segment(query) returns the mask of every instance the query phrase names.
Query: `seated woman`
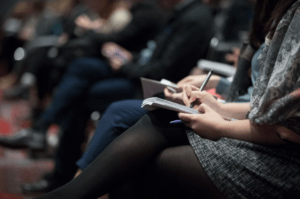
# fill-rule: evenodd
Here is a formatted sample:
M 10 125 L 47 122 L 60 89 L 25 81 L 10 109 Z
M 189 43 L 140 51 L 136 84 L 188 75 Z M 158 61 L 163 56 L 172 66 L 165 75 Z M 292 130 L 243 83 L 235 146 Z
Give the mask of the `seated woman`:
M 90 143 L 82 157 L 76 163 L 79 168 L 77 175 L 91 163 L 112 141 L 132 126 L 144 115 L 149 111 L 141 108 L 142 100 L 121 100 L 113 103 L 107 108 L 98 124 L 98 127 Z M 263 43 L 254 55 L 251 63 L 249 58 L 249 62 L 245 62 L 244 54 L 253 54 L 248 52 L 254 50 L 252 49 L 244 50 L 240 60 L 244 60 L 239 62 L 238 71 L 235 76 L 233 85 L 229 86 L 231 82 L 224 78 L 213 74 L 205 88 L 206 90 L 214 88 L 218 94 L 227 94 L 226 98 L 232 98 L 234 102 L 249 102 L 253 91 L 253 86 L 259 74 L 258 62 L 258 58 L 262 51 L 262 50 L 265 45 Z M 199 88 L 202 84 L 206 76 L 207 75 L 191 75 L 179 81 L 177 85 L 180 87 L 184 87 L 186 85 L 193 85 Z M 182 93 L 172 93 L 166 88 L 164 93 L 167 99 L 175 102 L 182 103 Z M 246 84 L 242 85 L 241 82 L 249 77 L 248 71 L 251 65 L 251 84 Z M 231 95 L 237 92 L 229 92 L 229 90 L 235 90 L 239 90 L 238 95 L 240 96 L 233 96 Z
M 183 102 L 188 106 L 197 99 L 197 109 L 201 114 L 189 114 L 179 113 L 179 117 L 185 124 L 170 124 L 170 121 L 177 118 L 177 114 L 171 111 L 161 110 L 153 111 L 144 116 L 141 120 L 115 140 L 76 178 L 64 186 L 38 199 L 59 198 L 95 198 L 108 192 L 117 186 L 141 174 L 148 174 L 149 180 L 155 189 L 158 198 L 298 198 L 300 191 L 298 184 L 300 179 L 300 153 L 299 136 L 300 132 L 299 123 L 299 104 L 300 84 L 299 73 L 300 33 L 296 31 L 300 24 L 300 0 L 257 1 L 256 12 L 251 35 L 251 44 L 258 48 L 258 44 L 263 42 L 263 38 L 267 36 L 266 45 L 259 59 L 260 75 L 256 82 L 250 103 L 238 104 L 221 104 L 208 93 L 198 91 L 196 87 L 188 86 L 183 91 Z M 223 120 L 223 116 L 240 119 L 236 121 Z

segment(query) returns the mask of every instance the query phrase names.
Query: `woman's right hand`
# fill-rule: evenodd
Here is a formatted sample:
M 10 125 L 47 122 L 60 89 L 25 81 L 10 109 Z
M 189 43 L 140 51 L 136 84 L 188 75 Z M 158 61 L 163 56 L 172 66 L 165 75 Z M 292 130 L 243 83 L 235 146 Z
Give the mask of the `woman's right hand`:
M 187 85 L 183 87 L 182 99 L 185 105 L 189 107 L 193 101 L 195 104 L 194 108 L 196 109 L 200 106 L 199 105 L 203 103 L 207 105 L 215 111 L 218 112 L 221 110 L 222 104 L 212 95 L 206 91 L 199 91 L 199 88 L 192 85 Z

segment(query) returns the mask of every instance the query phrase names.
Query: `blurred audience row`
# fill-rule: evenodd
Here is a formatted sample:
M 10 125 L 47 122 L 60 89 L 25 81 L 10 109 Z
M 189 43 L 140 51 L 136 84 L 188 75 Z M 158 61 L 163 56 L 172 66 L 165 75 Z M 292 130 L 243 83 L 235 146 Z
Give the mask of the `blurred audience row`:
M 19 0 L 1 19 L 2 24 L 0 54 L 0 87 L 4 92 L 3 96 L 6 100 L 23 99 L 30 101 L 32 113 L 31 112 L 32 127 L 15 132 L 13 136 L 0 138 L 0 145 L 12 148 L 27 148 L 38 151 L 47 149 L 46 134 L 50 124 L 57 124 L 61 126 L 60 141 L 55 159 L 55 168 L 53 172 L 47 174 L 39 181 L 22 186 L 23 192 L 49 192 L 70 181 L 78 169 L 83 169 L 88 165 L 83 165 L 82 161 L 77 163 L 83 152 L 81 147 L 84 141 L 86 127 L 92 112 L 104 113 L 108 106 L 113 102 L 126 99 L 141 99 L 140 77 L 145 77 L 157 80 L 164 78 L 182 85 L 193 82 L 193 75 L 205 74 L 207 72 L 196 67 L 198 60 L 204 59 L 229 64 L 236 67 L 242 43 L 247 41 L 249 28 L 252 22 L 254 2 L 249 0 L 117 0 Z M 220 74 L 212 78 L 210 88 L 216 88 L 222 96 L 233 80 Z M 240 101 L 249 101 L 252 83 L 248 68 L 239 73 L 245 75 L 247 80 L 242 90 L 238 94 L 245 97 Z M 232 96 L 232 101 L 236 100 L 238 96 Z M 252 71 L 252 77 L 257 71 Z

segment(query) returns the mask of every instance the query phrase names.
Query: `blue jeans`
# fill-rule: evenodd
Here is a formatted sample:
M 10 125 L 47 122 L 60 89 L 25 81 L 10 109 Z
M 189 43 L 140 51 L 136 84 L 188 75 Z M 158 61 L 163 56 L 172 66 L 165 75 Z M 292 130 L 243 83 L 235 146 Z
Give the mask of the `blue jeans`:
M 53 99 L 51 106 L 46 110 L 42 116 L 43 120 L 49 123 L 56 123 L 61 124 L 67 113 L 79 105 L 86 103 L 88 107 L 92 107 L 93 110 L 101 109 L 102 112 L 111 102 L 124 99 L 132 98 L 133 96 L 134 87 L 131 81 L 127 78 L 115 77 L 111 70 L 110 66 L 103 60 L 95 58 L 82 58 L 72 62 L 58 86 L 57 91 Z
M 95 133 L 86 150 L 82 157 L 77 162 L 77 166 L 82 169 L 86 168 L 111 142 L 125 131 L 136 123 L 141 117 L 147 113 L 147 111 L 141 108 L 142 100 L 125 100 L 112 103 L 106 110 L 98 124 L 98 128 L 96 129 Z
M 51 106 L 46 110 L 42 116 L 42 119 L 48 123 L 57 123 L 61 125 L 63 130 L 61 137 L 56 159 L 55 174 L 63 178 L 72 179 L 76 170 L 77 170 L 76 161 L 81 157 L 81 145 L 84 139 L 86 125 L 90 117 L 90 113 L 93 111 L 98 111 L 103 112 L 108 105 L 115 101 L 133 98 L 134 92 L 134 86 L 128 78 L 115 77 L 107 63 L 101 59 L 91 58 L 83 58 L 74 61 L 69 67 L 67 71 L 59 85 Z

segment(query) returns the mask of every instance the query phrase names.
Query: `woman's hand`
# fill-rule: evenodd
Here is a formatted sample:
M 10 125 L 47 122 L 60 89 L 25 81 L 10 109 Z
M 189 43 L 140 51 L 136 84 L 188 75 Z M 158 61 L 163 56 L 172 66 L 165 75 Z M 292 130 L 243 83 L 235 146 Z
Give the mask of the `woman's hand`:
M 187 85 L 193 85 L 199 88 L 201 86 L 207 75 L 205 74 L 203 75 L 194 75 L 188 76 L 178 82 L 177 86 L 182 88 Z M 220 77 L 215 75 L 212 75 L 210 79 L 205 88 L 206 90 L 214 88 L 216 88 L 220 80 Z
M 183 101 L 186 106 L 190 106 L 192 102 L 195 102 L 194 108 L 197 109 L 197 108 L 200 104 L 204 103 L 217 112 L 219 112 L 221 108 L 222 105 L 223 104 L 216 100 L 216 98 L 207 92 L 205 91 L 199 91 L 199 88 L 191 85 L 186 85 L 183 89 L 183 95 L 182 97 Z
M 223 136 L 220 132 L 222 131 L 218 130 L 229 121 L 224 120 L 222 116 L 220 115 L 206 104 L 202 104 L 198 107 L 198 112 L 199 110 L 200 114 L 193 114 L 179 113 L 179 118 L 184 122 L 186 126 L 192 129 L 199 135 L 204 138 L 210 139 L 215 141 L 223 137 Z
M 165 97 L 167 100 L 175 102 L 180 104 L 184 104 L 182 99 L 183 95 L 183 93 L 182 92 L 178 93 L 174 93 L 172 92 L 167 88 L 165 88 L 164 91 Z

